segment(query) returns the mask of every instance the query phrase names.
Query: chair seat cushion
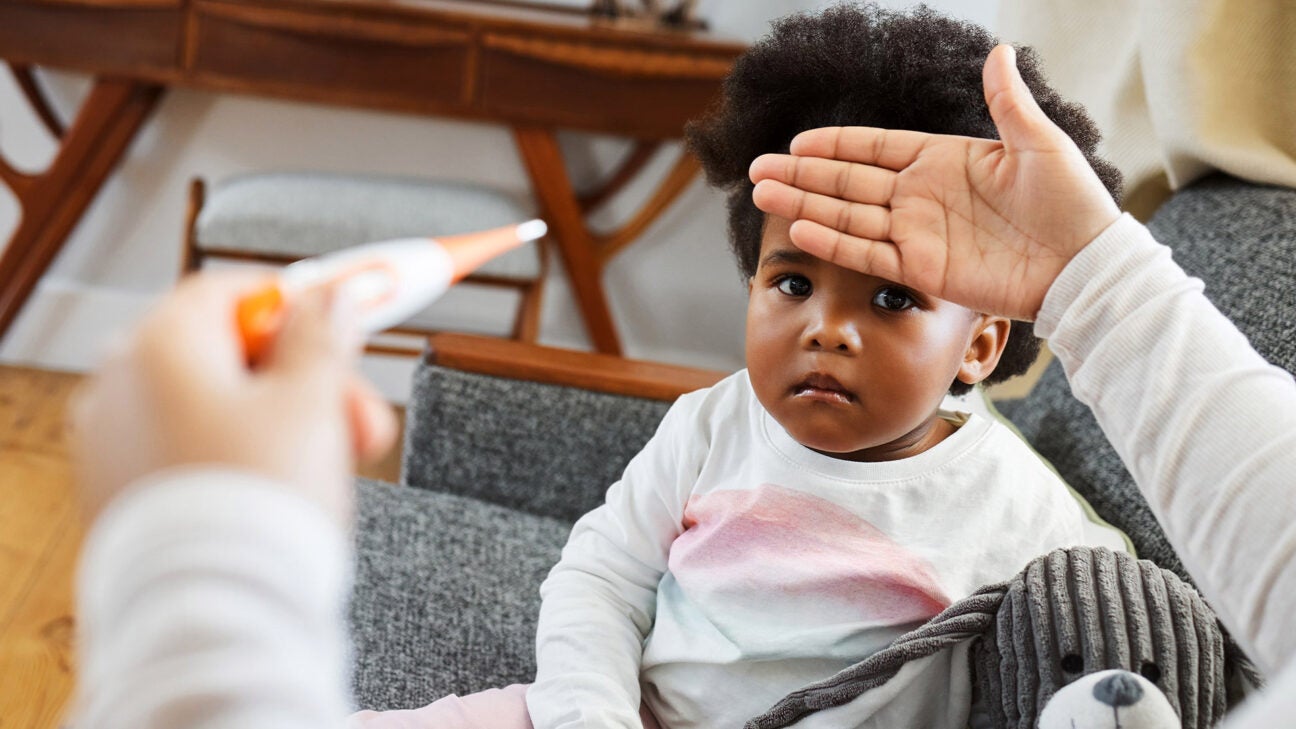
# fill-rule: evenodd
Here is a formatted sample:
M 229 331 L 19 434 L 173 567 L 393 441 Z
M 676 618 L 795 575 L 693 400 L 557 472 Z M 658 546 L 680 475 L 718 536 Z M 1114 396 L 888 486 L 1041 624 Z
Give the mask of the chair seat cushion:
M 534 643 L 541 582 L 558 559 L 571 527 L 562 520 L 528 514 L 465 497 L 359 479 L 357 485 L 356 580 L 350 615 L 355 651 L 354 685 L 358 707 L 379 710 L 420 707 L 451 693 L 462 694 L 534 680 Z
M 219 249 L 291 257 L 308 257 L 364 243 L 405 237 L 446 236 L 512 224 L 534 217 L 533 207 L 501 191 L 467 183 L 416 178 L 292 172 L 275 172 L 234 176 L 212 186 L 195 223 L 194 240 L 201 250 Z M 480 273 L 517 278 L 536 278 L 540 271 L 537 243 L 529 244 L 485 264 Z

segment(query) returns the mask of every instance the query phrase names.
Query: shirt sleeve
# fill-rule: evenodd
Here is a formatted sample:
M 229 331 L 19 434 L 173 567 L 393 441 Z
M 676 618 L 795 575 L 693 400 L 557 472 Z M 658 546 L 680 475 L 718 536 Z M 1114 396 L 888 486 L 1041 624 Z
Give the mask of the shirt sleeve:
M 1273 672 L 1292 663 L 1296 637 L 1290 617 L 1296 600 L 1296 502 L 1296 386 L 1290 373 L 1267 363 L 1204 295 L 1202 282 L 1186 275 L 1142 225 L 1125 215 L 1079 253 L 1056 280 L 1044 302 L 1036 328 L 1061 360 L 1076 397 L 1088 405 L 1162 522 L 1170 540 L 1220 616 L 1262 671 Z
M 349 662 L 343 608 L 351 583 L 350 539 L 321 508 L 259 476 L 211 468 L 177 470 L 143 479 L 109 506 L 86 539 L 77 578 L 79 619 L 80 677 L 73 725 L 101 729 L 151 729 L 265 727 L 316 729 L 341 726 L 350 709 L 347 674 Z
M 653 437 L 628 465 L 621 479 L 610 487 L 605 503 L 578 520 L 558 562 L 540 588 L 542 599 L 537 632 L 537 678 L 527 694 L 528 709 L 535 729 L 641 728 L 639 672 L 644 641 L 655 620 L 657 587 L 665 571 L 671 544 L 682 531 L 684 508 L 705 449 L 692 406 L 700 394 L 685 395 L 669 412 Z

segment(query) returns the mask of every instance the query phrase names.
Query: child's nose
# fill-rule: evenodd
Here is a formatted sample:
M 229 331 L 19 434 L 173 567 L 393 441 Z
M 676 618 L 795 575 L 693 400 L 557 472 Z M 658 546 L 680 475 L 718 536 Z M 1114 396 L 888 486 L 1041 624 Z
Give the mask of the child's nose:
M 859 354 L 862 350 L 862 337 L 854 321 L 847 317 L 836 315 L 831 312 L 825 312 L 806 331 L 803 338 L 803 347 L 815 351 L 828 351 L 852 355 Z

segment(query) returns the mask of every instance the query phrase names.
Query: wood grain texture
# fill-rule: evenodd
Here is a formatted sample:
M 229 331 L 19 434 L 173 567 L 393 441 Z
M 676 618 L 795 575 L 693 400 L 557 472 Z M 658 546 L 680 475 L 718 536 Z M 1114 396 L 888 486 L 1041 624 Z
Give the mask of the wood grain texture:
M 611 355 L 621 355 L 621 346 L 604 289 L 593 235 L 587 226 L 574 189 L 568 175 L 554 129 L 543 127 L 519 127 L 514 129 L 514 140 L 524 164 L 533 182 L 533 189 L 558 250 L 587 330 L 596 350 Z
M 97 78 L 64 138 L 57 154 L 48 169 L 10 186 L 21 207 L 19 222 L 0 255 L 0 337 L 9 328 L 39 280 L 53 260 L 161 95 L 162 88 L 111 78 Z
M 430 337 L 430 355 L 435 363 L 445 367 L 494 376 L 589 389 L 601 392 L 670 401 L 685 393 L 713 385 L 729 373 L 662 363 L 626 359 L 618 356 L 570 350 L 467 334 L 441 333 Z
M 68 374 L 0 366 L 0 576 L 0 718 L 3 729 L 51 729 L 57 727 L 73 687 L 73 637 L 74 631 L 72 577 L 82 538 L 79 510 L 74 498 L 65 416 L 66 404 L 80 377 Z

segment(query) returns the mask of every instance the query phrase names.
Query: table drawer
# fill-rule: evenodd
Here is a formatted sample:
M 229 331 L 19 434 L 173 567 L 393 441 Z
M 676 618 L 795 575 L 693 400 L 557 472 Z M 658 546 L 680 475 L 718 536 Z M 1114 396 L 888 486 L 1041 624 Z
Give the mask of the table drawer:
M 179 60 L 182 13 L 178 0 L 128 0 L 90 4 L 46 2 L 0 1 L 0 57 L 13 62 L 79 70 L 97 74 L 108 73 L 156 75 L 174 72 Z
M 730 69 L 735 54 L 711 55 L 660 48 L 613 45 L 579 40 L 545 39 L 492 32 L 484 38 L 481 78 L 481 104 L 487 113 L 575 128 L 614 129 L 641 137 L 679 137 L 685 120 L 702 113 L 719 95 L 721 81 Z
M 398 21 L 231 3 L 197 2 L 188 66 L 194 77 L 233 88 L 316 98 L 332 102 L 389 105 L 399 108 L 435 108 L 441 105 L 461 106 L 469 102 L 471 91 L 471 35 L 467 28 L 450 24 L 428 27 Z

